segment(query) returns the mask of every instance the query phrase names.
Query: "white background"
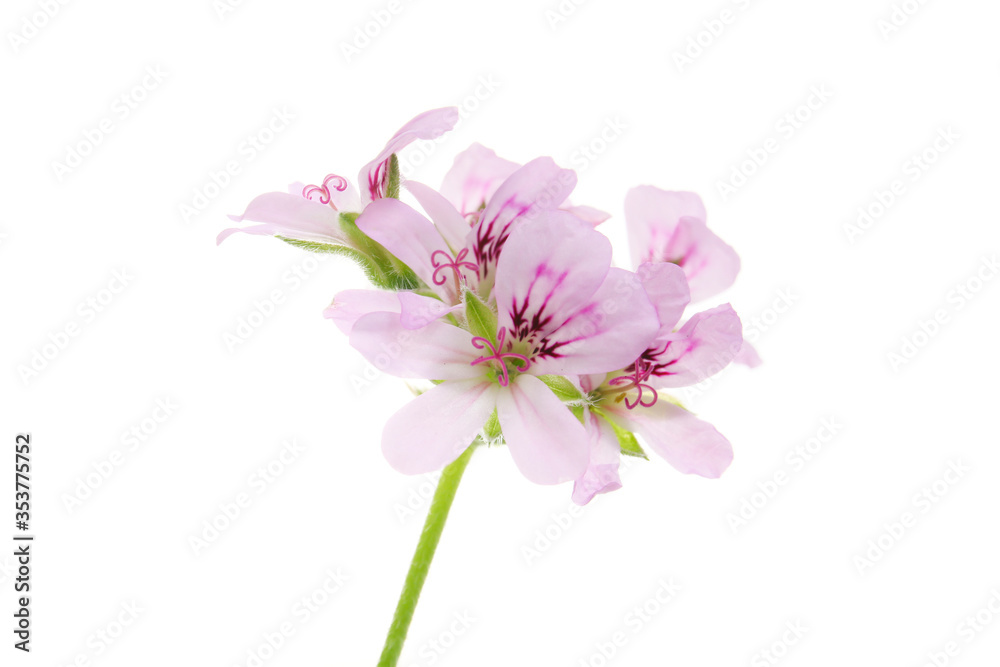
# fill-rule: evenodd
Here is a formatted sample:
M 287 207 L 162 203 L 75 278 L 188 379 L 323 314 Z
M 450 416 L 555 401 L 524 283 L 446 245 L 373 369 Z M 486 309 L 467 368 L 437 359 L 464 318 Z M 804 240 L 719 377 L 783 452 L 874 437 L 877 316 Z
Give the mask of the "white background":
M 628 264 L 621 210 L 625 191 L 640 182 L 702 193 L 712 227 L 741 253 L 744 271 L 729 294 L 766 363 L 758 369 L 731 368 L 707 387 L 680 395 L 733 441 L 737 459 L 720 481 L 684 477 L 662 461 L 638 462 L 622 474 L 625 487 L 567 519 L 570 487 L 538 487 L 521 478 L 504 449 L 478 452 L 469 467 L 416 616 L 400 665 L 767 665 L 766 649 L 784 665 L 922 665 L 954 640 L 949 665 L 994 665 L 1000 652 L 1000 595 L 996 409 L 998 284 L 988 267 L 1000 247 L 996 208 L 1000 7 L 988 1 L 909 3 L 899 29 L 886 33 L 892 2 L 619 2 L 555 3 L 416 0 L 392 6 L 391 21 L 349 58 L 343 50 L 388 3 L 246 2 L 221 13 L 217 2 L 70 2 L 45 19 L 35 1 L 11 0 L 4 8 L 0 277 L 3 324 L 2 431 L 9 467 L 15 433 L 31 432 L 34 444 L 34 653 L 13 651 L 11 557 L 1 557 L 3 665 L 242 665 L 286 621 L 295 631 L 265 665 L 374 665 L 426 510 L 427 479 L 399 476 L 382 460 L 378 441 L 384 420 L 409 398 L 404 384 L 388 376 L 359 387 L 366 365 L 321 312 L 336 291 L 365 284 L 359 271 L 338 258 L 323 263 L 269 238 L 237 236 L 216 248 L 214 237 L 255 195 L 340 172 L 352 178 L 401 124 L 424 109 L 462 105 L 461 126 L 427 154 L 408 153 L 412 177 L 437 186 L 455 154 L 476 140 L 521 163 L 543 154 L 580 173 L 574 200 L 607 210 L 618 263 Z M 189 541 L 243 492 L 253 502 L 197 555 Z M 277 456 L 289 438 L 305 449 L 259 495 L 250 477 Z M 349 579 L 306 621 L 292 609 L 338 571 Z M 240 345 L 225 341 L 276 289 L 283 302 Z M 182 215 L 229 160 L 240 170 L 195 216 Z M 898 178 L 903 192 L 859 235 L 847 230 Z M 67 174 L 56 166 L 107 118 L 112 130 Z M 250 159 L 244 141 L 266 128 L 276 108 L 295 117 Z M 804 466 L 787 457 L 823 431 L 824 419 L 840 425 Z M 109 647 L 98 638 L 133 601 L 143 610 Z M 2 478 L 4 543 L 13 531 L 11 469 Z M 179 406 L 154 431 L 149 417 L 164 398 Z M 736 168 L 752 173 L 734 193 L 719 192 Z M 151 433 L 132 452 L 122 434 L 145 426 Z M 101 482 L 84 501 L 66 506 L 88 478 Z M 682 588 L 671 601 L 655 602 L 663 579 Z M 745 500 L 759 507 L 743 526 L 731 522 Z M 740 165 L 774 138 L 764 166 Z M 599 651 L 618 631 L 625 640 L 609 661 Z M 781 471 L 788 477 L 769 497 L 754 495 Z M 116 270 L 129 276 L 120 293 L 105 292 Z M 93 476 L 119 450 L 110 478 Z M 918 332 L 943 311 L 933 337 Z M 139 100 L 123 119 L 121 95 Z M 933 502 L 915 497 L 938 480 Z M 984 608 L 979 632 L 964 621 Z M 968 471 L 943 483 L 951 463 Z M 912 170 L 926 149 L 934 164 Z M 652 613 L 639 622 L 633 608 L 646 604 Z M 786 113 L 802 118 L 790 133 Z M 91 315 L 88 299 L 106 301 Z

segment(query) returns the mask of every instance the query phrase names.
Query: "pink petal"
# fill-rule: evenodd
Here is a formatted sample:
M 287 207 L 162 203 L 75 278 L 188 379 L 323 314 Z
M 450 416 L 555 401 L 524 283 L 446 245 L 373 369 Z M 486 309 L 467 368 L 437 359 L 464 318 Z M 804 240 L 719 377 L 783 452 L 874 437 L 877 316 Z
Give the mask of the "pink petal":
M 418 329 L 409 329 L 404 326 L 398 313 L 376 312 L 359 317 L 350 333 L 350 344 L 378 369 L 391 375 L 404 378 L 439 380 L 462 379 L 479 377 L 485 374 L 485 365 L 471 365 L 482 353 L 471 344 L 472 336 L 468 332 L 439 320 L 435 320 Z
M 710 424 L 699 419 L 683 408 L 661 399 L 652 406 L 626 410 L 619 404 L 614 406 L 612 414 L 627 428 L 639 434 L 653 451 L 664 458 L 677 470 L 686 474 L 695 474 L 709 478 L 718 478 L 726 469 L 733 459 L 733 451 L 730 442 Z
M 537 220 L 519 227 L 511 233 L 497 266 L 496 298 L 499 311 L 499 323 L 521 339 L 536 334 L 540 337 L 557 328 L 578 310 L 588 304 L 607 276 L 611 261 L 611 245 L 608 239 L 568 213 L 554 211 L 541 214 Z
M 300 196 L 279 192 L 274 192 L 261 195 L 253 199 L 242 216 L 228 216 L 235 222 L 246 220 L 263 223 L 255 226 L 243 228 L 230 228 L 222 231 L 216 239 L 219 244 L 234 233 L 239 232 L 258 235 L 279 235 L 291 238 L 340 245 L 349 245 L 348 240 L 341 230 L 339 222 L 339 213 L 329 206 L 310 201 Z
M 431 322 L 462 308 L 461 303 L 450 307 L 441 300 L 416 294 L 408 291 L 397 292 L 400 308 L 400 324 L 407 329 L 419 329 Z
M 573 214 L 580 219 L 594 226 L 601 224 L 611 217 L 608 213 L 589 206 L 567 206 L 562 207 L 563 210 Z
M 535 375 L 548 374 L 589 374 L 614 371 L 630 364 L 643 353 L 659 331 L 659 319 L 643 288 L 633 273 L 617 268 L 611 268 L 601 286 L 585 305 L 580 306 L 559 326 L 547 332 L 541 352 L 532 358 L 532 365 L 527 371 Z M 552 350 L 551 356 L 545 353 L 546 348 Z
M 543 382 L 530 375 L 520 375 L 505 388 L 501 388 L 497 397 L 497 413 L 504 436 L 516 465 L 526 478 L 537 484 L 556 484 L 577 479 L 586 471 L 589 459 L 588 436 L 582 424 Z
M 744 365 L 750 368 L 755 368 L 761 365 L 763 362 L 756 350 L 749 342 L 744 339 L 739 352 L 734 359 L 734 363 Z
M 332 303 L 323 312 L 323 316 L 333 321 L 342 332 L 349 335 L 354 325 L 360 317 L 373 312 L 400 312 L 400 300 L 396 293 L 382 290 L 345 290 L 336 294 Z
M 649 382 L 653 387 L 681 387 L 693 385 L 719 372 L 731 363 L 742 347 L 742 325 L 738 316 L 728 303 L 696 314 L 676 333 L 666 336 L 658 354 L 653 357 L 654 364 L 663 369 L 655 371 Z
M 572 496 L 573 502 L 579 505 L 585 505 L 591 501 L 595 495 L 616 490 L 622 487 L 619 475 L 620 447 L 615 432 L 607 421 L 588 411 L 585 417 L 586 429 L 589 435 L 590 457 L 588 467 L 582 476 L 575 481 Z
M 673 235 L 663 249 L 663 258 L 667 261 L 674 261 L 682 267 L 687 277 L 691 292 L 691 301 L 700 301 L 719 294 L 733 284 L 741 268 L 740 258 L 733 248 L 723 241 L 709 229 L 702 219 L 690 217 L 681 217 Z
M 412 475 L 435 471 L 452 462 L 473 442 L 494 410 L 499 387 L 494 383 L 480 379 L 447 381 L 428 390 L 407 404 L 388 420 L 382 433 L 382 452 L 393 468 L 402 473 Z
M 690 294 L 687 280 L 682 269 L 675 264 L 665 263 L 644 263 L 639 266 L 637 273 L 650 300 L 656 310 L 660 323 L 662 333 L 670 333 L 681 318 L 685 309 L 690 301 Z
M 427 215 L 432 221 L 441 235 L 453 250 L 457 252 L 466 247 L 466 241 L 470 231 L 470 225 L 452 204 L 439 193 L 428 186 L 417 182 L 408 180 L 404 184 L 408 191 L 412 193 Z
M 474 250 L 480 273 L 479 290 L 482 297 L 488 297 L 493 285 L 493 271 L 502 250 L 515 224 L 534 219 L 549 211 L 554 211 L 564 202 L 576 184 L 576 175 L 572 170 L 560 169 L 551 158 L 537 158 L 514 172 L 497 190 L 486 206 L 473 228 L 470 242 Z
M 451 269 L 440 269 L 433 265 L 435 253 L 443 253 L 436 256 L 440 265 L 445 257 L 451 258 L 452 254 L 447 244 L 433 224 L 413 208 L 393 197 L 374 200 L 355 221 L 363 232 L 386 248 L 396 257 L 409 267 L 429 286 L 450 303 L 455 303 L 458 298 Z
M 433 140 L 452 129 L 459 120 L 458 107 L 446 107 L 425 112 L 417 116 L 404 125 L 389 141 L 381 152 L 361 170 L 358 180 L 362 190 L 366 196 L 364 201 L 370 201 L 378 196 L 371 186 L 381 184 L 381 180 L 378 176 L 387 166 L 381 166 L 393 153 L 397 153 L 415 140 Z
M 698 195 L 692 192 L 665 191 L 655 187 L 646 185 L 633 188 L 627 193 L 625 201 L 625 216 L 629 239 L 633 264 L 637 266 L 642 263 L 651 261 L 660 262 L 672 260 L 664 256 L 665 247 L 672 236 L 681 217 L 688 216 L 707 220 L 704 204 Z
M 520 167 L 517 163 L 498 157 L 495 152 L 475 142 L 467 149 L 456 156 L 452 167 L 445 176 L 441 188 L 441 193 L 463 216 L 476 211 L 492 198 L 498 187 L 513 173 Z

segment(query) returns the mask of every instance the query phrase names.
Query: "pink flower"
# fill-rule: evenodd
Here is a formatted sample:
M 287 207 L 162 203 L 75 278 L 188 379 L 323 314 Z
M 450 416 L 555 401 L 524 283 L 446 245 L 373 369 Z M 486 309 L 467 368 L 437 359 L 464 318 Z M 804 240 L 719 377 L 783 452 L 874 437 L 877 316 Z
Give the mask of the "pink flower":
M 452 167 L 445 176 L 439 193 L 464 217 L 471 222 L 477 220 L 478 214 L 493 197 L 502 183 L 520 167 L 518 163 L 498 157 L 494 151 L 479 144 L 475 143 L 456 157 Z M 571 206 L 568 201 L 562 203 L 561 208 L 596 226 L 609 218 L 609 214 L 589 206 Z
M 263 235 L 277 235 L 301 241 L 344 246 L 351 246 L 355 243 L 344 230 L 341 223 L 340 213 L 358 213 L 368 204 L 386 196 L 389 183 L 391 157 L 414 141 L 434 139 L 453 128 L 458 119 L 457 107 L 447 107 L 426 112 L 415 117 L 401 128 L 389 141 L 380 153 L 361 170 L 359 177 L 361 193 L 341 175 L 329 174 L 319 184 L 309 185 L 294 184 L 288 193 L 274 192 L 260 195 L 250 203 L 243 215 L 229 217 L 236 222 L 247 220 L 262 224 L 241 228 L 229 228 L 218 234 L 217 243 L 221 242 L 235 232 Z
M 475 438 L 495 412 L 516 465 L 529 480 L 546 485 L 577 479 L 589 464 L 588 435 L 580 421 L 539 377 L 552 373 L 592 374 L 622 368 L 645 351 L 661 325 L 645 291 L 633 288 L 634 274 L 610 267 L 611 243 L 589 225 L 564 212 L 549 211 L 511 231 L 496 268 L 495 302 L 497 306 L 495 329 L 474 334 L 439 317 L 418 328 L 406 328 L 398 312 L 369 312 L 352 320 L 349 342 L 377 367 L 395 376 L 441 381 L 397 412 L 384 427 L 382 445 L 386 458 L 398 470 L 411 475 L 435 470 L 455 459 Z
M 681 266 L 689 283 L 692 301 L 700 301 L 714 296 L 732 285 L 740 269 L 740 259 L 734 250 L 707 228 L 705 206 L 697 194 L 690 192 L 674 192 L 662 190 L 652 186 L 638 186 L 628 191 L 625 201 L 625 216 L 633 262 L 636 266 L 646 262 L 668 262 Z
M 578 504 L 586 504 L 596 494 L 620 488 L 618 470 L 620 445 L 617 431 L 638 433 L 651 449 L 680 471 L 712 478 L 719 477 L 732 460 L 732 446 L 713 426 L 696 418 L 672 399 L 661 393 L 661 389 L 693 385 L 715 374 L 734 360 L 742 346 L 742 324 L 729 304 L 698 313 L 674 331 L 690 298 L 683 270 L 671 263 L 653 264 L 640 265 L 638 276 L 644 290 L 655 307 L 660 325 L 653 342 L 639 355 L 620 370 L 607 374 L 580 377 L 580 387 L 590 408 L 587 426 L 590 434 L 591 460 L 587 470 L 575 483 L 573 498 Z
M 480 191 L 489 193 L 489 199 L 470 212 L 462 213 L 443 195 L 420 183 L 409 181 L 406 185 L 431 220 L 400 200 L 384 199 L 373 202 L 356 221 L 359 229 L 384 247 L 407 266 L 448 305 L 458 304 L 463 286 L 472 289 L 485 299 L 489 298 L 500 253 L 515 225 L 560 207 L 577 182 L 573 171 L 559 168 L 550 158 L 542 157 L 516 168 L 495 187 L 484 185 L 486 177 L 470 177 L 469 183 L 480 183 Z

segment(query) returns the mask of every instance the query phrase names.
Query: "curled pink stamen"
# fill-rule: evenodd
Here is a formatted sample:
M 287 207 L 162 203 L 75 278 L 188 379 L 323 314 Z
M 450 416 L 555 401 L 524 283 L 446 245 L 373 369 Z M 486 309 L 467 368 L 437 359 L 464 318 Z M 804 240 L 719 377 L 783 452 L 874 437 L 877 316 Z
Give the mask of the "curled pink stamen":
M 509 375 L 504 358 L 523 362 L 523 366 L 513 363 L 519 372 L 525 372 L 530 366 L 531 362 L 527 356 L 515 353 L 502 351 L 506 334 L 506 328 L 502 328 L 499 333 L 496 348 L 487 339 L 477 336 L 472 339 L 472 345 L 478 349 L 487 349 L 491 352 L 490 356 L 482 356 L 471 362 L 471 365 L 493 361 L 500 362 L 501 376 L 499 380 L 500 385 L 505 387 L 509 385 Z
M 308 185 L 303 188 L 302 196 L 312 201 L 317 201 L 323 204 L 331 204 L 332 196 L 330 189 L 331 182 L 333 185 L 333 189 L 342 192 L 346 190 L 348 186 L 347 180 L 340 176 L 335 174 L 330 174 L 326 176 L 321 185 Z M 312 195 L 319 195 L 318 199 Z M 336 205 L 332 206 L 336 211 Z
M 431 262 L 435 269 L 432 275 L 432 279 L 435 285 L 441 285 L 448 281 L 444 275 L 439 276 L 438 272 L 449 268 L 453 270 L 456 278 L 462 277 L 460 269 L 465 268 L 472 271 L 476 271 L 479 267 L 473 262 L 463 261 L 469 252 L 469 248 L 464 248 L 453 260 L 447 251 L 441 250 L 436 250 L 431 256 Z M 440 254 L 445 258 L 443 262 L 436 257 Z
M 644 407 L 651 407 L 658 401 L 658 395 L 657 390 L 645 382 L 650 376 L 653 365 L 641 359 L 636 361 L 633 374 L 619 376 L 612 379 L 608 384 L 617 385 L 628 382 L 630 384 L 623 388 L 624 392 L 633 388 L 638 388 L 638 395 L 634 401 L 630 401 L 629 397 L 625 394 L 624 401 L 627 408 L 631 410 L 640 405 Z M 651 399 L 643 399 L 646 390 L 652 393 Z

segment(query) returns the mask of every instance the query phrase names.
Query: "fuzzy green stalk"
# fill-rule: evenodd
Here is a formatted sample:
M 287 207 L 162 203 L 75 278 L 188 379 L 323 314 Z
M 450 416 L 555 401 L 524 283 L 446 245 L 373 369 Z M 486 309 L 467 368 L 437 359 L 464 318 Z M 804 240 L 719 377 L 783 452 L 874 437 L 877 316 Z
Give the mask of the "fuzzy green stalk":
M 444 468 L 430 507 L 424 526 L 403 587 L 378 665 L 378 667 L 396 667 L 423 585 L 425 581 L 459 484 L 476 445 L 475 442 L 456 460 Z

